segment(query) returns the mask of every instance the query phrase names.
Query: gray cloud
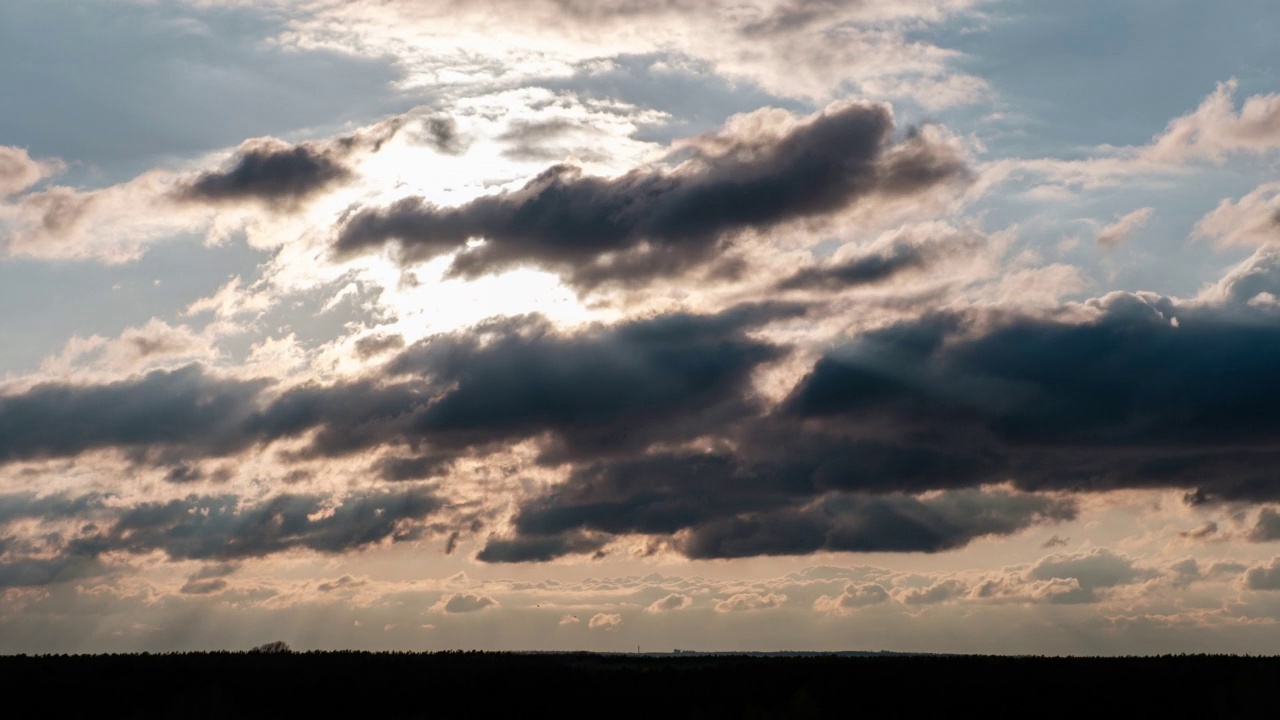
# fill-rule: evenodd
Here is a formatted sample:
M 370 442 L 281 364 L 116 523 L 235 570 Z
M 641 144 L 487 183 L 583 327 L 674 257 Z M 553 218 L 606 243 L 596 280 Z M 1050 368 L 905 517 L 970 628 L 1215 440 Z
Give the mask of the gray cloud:
M 367 378 L 332 385 L 306 384 L 270 398 L 268 381 L 217 378 L 197 364 L 98 385 L 44 384 L 0 399 L 0 462 L 34 458 L 74 456 L 94 449 L 119 449 L 135 460 L 173 466 L 175 481 L 200 479 L 190 459 L 235 454 L 253 446 L 317 430 L 308 454 L 330 457 L 375 448 L 428 443 L 435 452 L 384 461 L 381 471 L 390 479 L 424 477 L 446 468 L 459 449 L 548 434 L 548 462 L 644 446 L 661 438 L 684 437 L 759 411 L 747 394 L 752 371 L 783 356 L 784 349 L 748 336 L 752 328 L 805 311 L 800 305 L 765 304 L 738 307 L 717 315 L 673 314 L 564 334 L 538 316 L 491 321 L 469 331 L 434 336 L 402 351 L 385 366 L 386 379 Z
M 497 601 L 487 595 L 468 593 L 455 593 L 446 598 L 442 598 L 435 608 L 439 611 L 452 614 L 476 612 L 499 605 Z
M 403 524 L 419 521 L 443 507 L 441 501 L 425 489 L 418 488 L 401 493 L 368 493 L 349 496 L 333 506 L 329 497 L 282 494 L 256 504 L 245 504 L 236 495 L 195 496 L 163 503 L 142 503 L 126 509 L 104 532 L 72 541 L 68 547 L 69 555 L 92 557 L 109 550 L 143 554 L 159 550 L 170 558 L 224 561 L 258 557 L 295 549 L 306 549 L 323 553 L 342 553 L 385 541 L 411 537 Z
M 75 555 L 68 555 L 50 558 L 17 558 L 0 562 L 0 589 L 19 587 L 37 587 L 86 578 L 103 576 L 109 573 L 110 569 L 94 558 Z
M 1098 549 L 1087 553 L 1049 556 L 1040 560 L 1026 572 L 1026 577 L 1033 581 L 1076 580 L 1078 584 L 1075 588 L 1049 596 L 1052 603 L 1085 603 L 1098 601 L 1098 591 L 1153 578 L 1156 574 L 1153 570 L 1138 567 L 1132 560 L 1105 549 Z
M 182 201 L 214 203 L 237 202 L 257 202 L 279 211 L 293 210 L 303 201 L 350 179 L 354 174 L 348 163 L 350 157 L 358 151 L 375 152 L 401 128 L 404 119 L 396 117 L 355 134 L 340 137 L 329 141 L 292 144 L 273 138 L 258 138 L 243 142 L 225 168 L 201 173 L 181 184 L 174 193 Z
M 1268 565 L 1249 568 L 1245 573 L 1244 578 L 1245 585 L 1248 589 L 1269 591 L 1280 590 L 1280 558 L 1275 558 Z
M 903 233 L 886 247 L 874 249 L 859 255 L 830 263 L 803 268 L 778 283 L 777 288 L 781 290 L 813 290 L 836 291 L 845 288 L 886 282 L 900 276 L 926 269 L 951 256 L 965 256 L 981 245 L 985 239 L 971 233 L 950 231 L 939 236 L 916 233 Z
M 1276 457 L 1271 445 L 1280 430 L 1269 399 L 1280 392 L 1280 380 L 1271 369 L 1280 353 L 1280 323 L 1272 313 L 1243 307 L 1184 304 L 1149 294 L 1114 293 L 1067 313 L 1046 316 L 937 314 L 870 333 L 821 359 L 785 403 L 785 413 L 810 423 L 821 421 L 825 430 L 879 436 L 899 443 L 910 437 L 915 451 L 978 459 L 952 478 L 933 477 L 935 485 L 1011 476 L 1024 489 L 1109 489 L 1119 487 L 1202 487 L 1202 498 L 1266 500 L 1276 494 L 1265 470 Z
M 587 530 L 618 535 L 634 533 L 658 535 L 680 533 L 674 547 L 690 558 L 720 558 L 765 555 L 795 555 L 826 551 L 884 552 L 935 552 L 960 547 L 984 535 L 1006 535 L 1040 523 L 1074 518 L 1075 503 L 1041 496 L 972 490 L 947 492 L 924 500 L 910 496 L 833 493 L 796 484 L 796 478 L 785 473 L 747 474 L 734 467 L 728 458 L 667 458 L 628 463 L 604 463 L 575 471 L 568 482 L 547 495 L 526 503 L 513 521 L 520 536 L 535 539 L 554 549 L 551 538 Z M 578 550 L 563 547 L 563 555 Z M 478 559 L 493 559 L 485 551 Z
M 491 538 L 476 558 L 484 562 L 503 563 L 541 562 L 572 554 L 583 554 L 596 552 L 608 542 L 607 536 L 578 533 L 562 533 L 546 535 L 522 536 L 512 538 Z
M 1280 540 L 1280 513 L 1271 508 L 1263 508 L 1260 512 L 1255 525 L 1248 534 L 1248 539 L 1253 542 L 1268 542 Z
M 199 595 L 214 594 L 220 592 L 228 587 L 229 583 L 224 579 L 220 578 L 212 578 L 210 579 L 190 579 L 180 588 L 179 592 L 183 594 L 194 595 Z
M 608 280 L 637 280 L 681 272 L 711 259 L 727 235 L 746 229 L 765 229 L 786 221 L 831 214 L 873 196 L 907 196 L 968 175 L 965 164 L 955 151 L 914 133 L 897 143 L 892 142 L 893 121 L 887 107 L 856 104 L 830 108 L 776 138 L 720 137 L 716 153 L 702 153 L 674 171 L 638 169 L 616 179 L 585 176 L 577 167 L 553 166 L 516 192 L 483 197 L 455 208 L 442 208 L 417 197 L 408 197 L 382 209 L 364 209 L 345 219 L 334 247 L 339 256 L 350 256 L 398 240 L 404 262 L 417 262 L 462 248 L 469 238 L 482 237 L 487 241 L 457 256 L 450 273 L 469 277 L 528 262 L 562 271 L 570 282 L 584 287 Z
M 256 410 L 256 401 L 266 382 L 213 379 L 194 365 L 171 371 L 156 370 L 136 378 L 99 385 L 44 384 L 36 386 L 21 394 L 0 397 L 0 462 L 41 457 L 69 456 L 96 449 L 116 448 L 133 453 L 145 454 L 160 450 L 218 455 L 243 449 L 252 439 L 241 424 Z
M 355 344 L 356 354 L 363 359 L 368 359 L 389 352 L 404 349 L 405 341 L 403 337 L 397 334 L 390 335 L 382 334 L 376 334 L 360 338 Z

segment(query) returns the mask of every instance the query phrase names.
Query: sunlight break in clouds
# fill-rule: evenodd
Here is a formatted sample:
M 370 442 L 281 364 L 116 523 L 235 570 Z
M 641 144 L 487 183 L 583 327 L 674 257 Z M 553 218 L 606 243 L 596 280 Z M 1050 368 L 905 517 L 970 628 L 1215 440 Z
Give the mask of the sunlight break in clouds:
M 0 93 L 22 99 L 0 119 L 0 653 L 251 648 L 278 640 L 296 649 L 878 650 L 1011 653 L 1273 652 L 1280 632 L 1280 487 L 1276 483 L 1280 342 L 1280 196 L 1275 176 L 1279 88 L 1268 74 L 1278 17 L 1238 4 L 1204 15 L 1162 4 L 1158 20 L 1187 41 L 1177 58 L 1150 46 L 1151 6 L 1033 8 L 1015 0 L 484 1 L 49 2 L 0 5 Z

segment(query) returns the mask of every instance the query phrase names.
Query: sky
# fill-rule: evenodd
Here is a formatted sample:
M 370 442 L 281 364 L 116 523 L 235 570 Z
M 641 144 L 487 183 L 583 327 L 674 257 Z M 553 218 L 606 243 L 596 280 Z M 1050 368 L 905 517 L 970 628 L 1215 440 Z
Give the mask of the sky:
M 0 653 L 238 650 L 280 640 L 297 649 L 440 650 L 858 650 L 1033 654 L 1274 653 L 1280 644 L 1280 76 L 1274 52 L 1280 13 L 1271 0 L 1082 0 L 134 0 L 11 0 L 0 10 L 0 315 Z

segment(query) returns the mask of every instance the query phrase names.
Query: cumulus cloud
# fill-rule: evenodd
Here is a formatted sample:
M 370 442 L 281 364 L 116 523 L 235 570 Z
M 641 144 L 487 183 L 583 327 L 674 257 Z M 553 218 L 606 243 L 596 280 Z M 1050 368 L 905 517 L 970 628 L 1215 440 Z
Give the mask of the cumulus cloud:
M 1263 508 L 1260 512 L 1254 526 L 1248 534 L 1248 539 L 1253 542 L 1268 542 L 1280 540 L 1280 513 L 1272 508 Z
M 1096 549 L 1085 553 L 1055 555 L 1043 558 L 1026 571 L 1025 576 L 1030 581 L 1047 581 L 1074 580 L 1077 586 L 1071 591 L 1052 594 L 1052 601 L 1062 603 L 1097 602 L 1099 591 L 1137 582 L 1155 577 L 1155 571 L 1139 567 L 1134 560 L 1105 549 Z
M 672 593 L 661 599 L 655 601 L 645 608 L 645 612 L 655 614 L 686 609 L 692 606 L 693 602 L 693 598 L 685 594 Z
M 893 141 L 893 119 L 887 106 L 867 104 L 837 105 L 789 127 L 785 133 L 715 136 L 716 142 L 703 141 L 696 156 L 673 170 L 637 169 L 615 179 L 589 176 L 566 164 L 552 167 L 515 192 L 486 196 L 456 207 L 440 207 L 420 197 L 407 197 L 385 208 L 359 210 L 344 221 L 334 245 L 339 256 L 352 256 L 396 241 L 403 263 L 417 262 L 463 249 L 473 237 L 486 241 L 459 254 L 451 264 L 451 275 L 471 277 L 524 264 L 536 264 L 562 273 L 570 283 L 586 288 L 607 280 L 634 281 L 680 273 L 720 256 L 730 235 L 745 230 L 764 230 L 787 221 L 830 215 L 859 203 L 911 196 L 969 176 L 960 151 L 928 131 L 913 132 L 899 141 Z
M 891 597 L 888 591 L 881 585 L 877 583 L 850 583 L 844 587 L 843 592 L 837 596 L 821 596 L 814 603 L 815 611 L 839 614 L 846 614 L 852 610 L 882 604 L 890 601 Z
M 788 595 L 771 593 L 766 594 L 754 593 L 739 593 L 717 602 L 714 606 L 715 611 L 721 613 L 766 610 L 780 607 L 787 599 Z
M 1268 564 L 1248 568 L 1243 577 L 1245 587 L 1251 590 L 1273 591 L 1280 590 L 1280 558 L 1274 558 Z
M 621 625 L 623 621 L 620 615 L 615 613 L 597 613 L 590 618 L 587 626 L 591 629 L 596 629 L 611 630 Z
M 499 602 L 486 595 L 460 592 L 442 598 L 432 609 L 438 612 L 453 614 L 475 612 L 499 606 Z

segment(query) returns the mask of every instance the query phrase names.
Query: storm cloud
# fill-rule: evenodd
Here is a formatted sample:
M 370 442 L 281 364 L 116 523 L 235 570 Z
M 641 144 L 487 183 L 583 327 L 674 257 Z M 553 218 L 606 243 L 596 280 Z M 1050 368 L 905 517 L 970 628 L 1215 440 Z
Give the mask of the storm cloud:
M 832 214 L 873 197 L 904 197 L 968 177 L 967 167 L 956 149 L 917 132 L 895 142 L 893 120 L 888 107 L 871 104 L 847 104 L 830 108 L 780 134 L 755 137 L 722 136 L 703 143 L 694 158 L 673 170 L 637 169 L 617 178 L 590 177 L 574 166 L 554 165 L 517 191 L 479 198 L 457 207 L 440 207 L 420 197 L 408 197 L 382 209 L 362 209 L 346 219 L 336 238 L 335 253 L 347 257 L 397 241 L 403 262 L 414 263 L 461 249 L 472 237 L 486 240 L 456 257 L 451 268 L 452 275 L 471 277 L 522 264 L 533 264 L 559 271 L 579 287 L 611 280 L 632 281 L 681 273 L 714 257 L 728 236 L 743 230 L 764 230 L 789 221 Z

